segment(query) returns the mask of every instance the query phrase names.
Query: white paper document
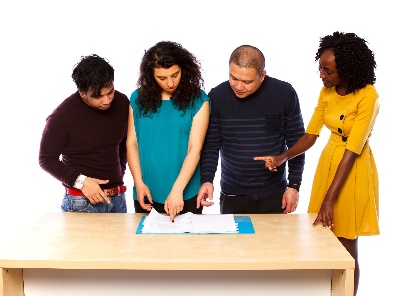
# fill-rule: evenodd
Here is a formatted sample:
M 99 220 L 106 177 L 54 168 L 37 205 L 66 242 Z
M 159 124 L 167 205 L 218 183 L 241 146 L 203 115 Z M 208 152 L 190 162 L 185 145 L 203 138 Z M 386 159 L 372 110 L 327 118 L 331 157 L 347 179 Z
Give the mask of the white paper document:
M 143 221 L 142 233 L 238 233 L 238 229 L 237 224 L 234 219 L 233 214 L 202 214 L 200 215 L 189 212 L 184 214 L 175 216 L 174 222 L 171 222 L 169 215 L 163 215 L 158 213 L 153 207 L 148 216 L 146 216 L 144 222 Z

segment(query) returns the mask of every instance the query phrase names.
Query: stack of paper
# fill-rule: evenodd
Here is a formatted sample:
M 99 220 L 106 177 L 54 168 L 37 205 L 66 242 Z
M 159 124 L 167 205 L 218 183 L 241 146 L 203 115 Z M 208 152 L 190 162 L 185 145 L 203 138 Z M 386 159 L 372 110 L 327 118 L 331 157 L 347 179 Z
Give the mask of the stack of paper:
M 163 215 L 159 213 L 153 208 L 147 217 L 146 215 L 141 233 L 238 233 L 238 229 L 237 224 L 234 219 L 233 214 L 212 214 L 198 215 L 190 212 L 180 215 L 175 216 L 174 222 L 171 222 L 169 215 Z

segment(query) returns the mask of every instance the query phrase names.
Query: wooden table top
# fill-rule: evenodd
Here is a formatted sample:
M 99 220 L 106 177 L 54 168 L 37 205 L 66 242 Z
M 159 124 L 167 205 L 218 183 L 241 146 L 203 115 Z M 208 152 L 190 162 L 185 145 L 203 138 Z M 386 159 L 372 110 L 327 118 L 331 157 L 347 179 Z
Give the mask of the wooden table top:
M 256 234 L 136 234 L 136 230 L 143 214 L 128 213 L 123 214 L 64 213 L 57 212 L 45 214 L 16 239 L 0 251 L 0 268 L 48 268 L 71 269 L 117 269 L 140 270 L 278 270 L 301 269 L 345 269 L 354 268 L 354 260 L 345 249 L 331 231 L 320 226 L 312 227 L 316 214 L 268 214 L 250 215 Z

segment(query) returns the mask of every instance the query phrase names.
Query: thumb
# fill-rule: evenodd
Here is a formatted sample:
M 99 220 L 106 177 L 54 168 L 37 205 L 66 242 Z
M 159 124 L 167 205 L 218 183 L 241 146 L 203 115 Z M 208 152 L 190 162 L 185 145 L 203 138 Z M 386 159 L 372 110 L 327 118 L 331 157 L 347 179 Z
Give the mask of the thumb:
M 148 191 L 146 195 L 147 198 L 150 203 L 153 204 L 153 200 L 150 192 Z
M 282 200 L 282 204 L 281 208 L 284 209 L 287 207 L 288 202 L 286 198 L 284 197 L 285 193 L 284 191 Z
M 96 179 L 98 184 L 106 184 L 110 181 L 108 180 L 106 180 Z

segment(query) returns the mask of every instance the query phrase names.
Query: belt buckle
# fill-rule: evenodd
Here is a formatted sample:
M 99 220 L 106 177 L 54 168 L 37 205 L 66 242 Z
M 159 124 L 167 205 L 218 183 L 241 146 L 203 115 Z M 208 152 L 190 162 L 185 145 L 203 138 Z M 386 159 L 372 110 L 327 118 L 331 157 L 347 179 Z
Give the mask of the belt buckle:
M 103 190 L 106 195 L 108 196 L 112 196 L 116 194 L 116 192 L 115 188 L 110 188 L 112 189 L 105 189 Z

